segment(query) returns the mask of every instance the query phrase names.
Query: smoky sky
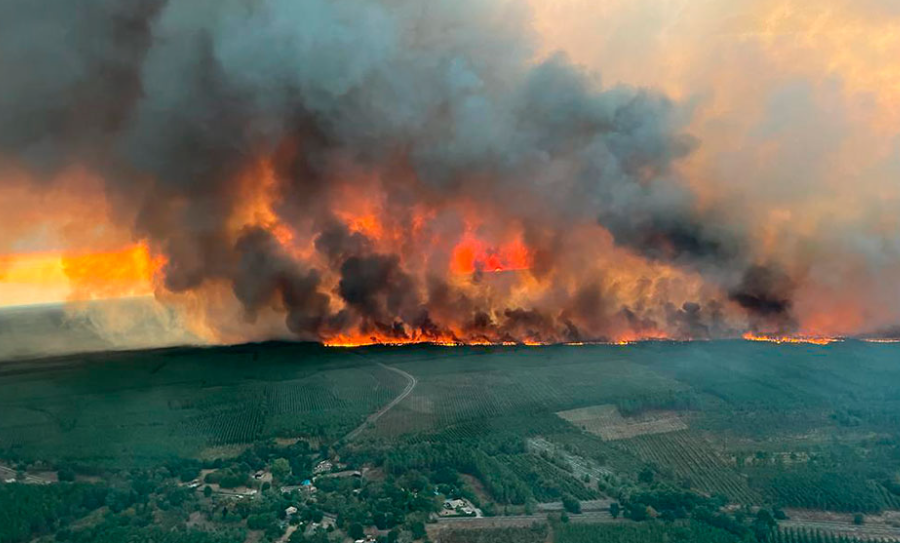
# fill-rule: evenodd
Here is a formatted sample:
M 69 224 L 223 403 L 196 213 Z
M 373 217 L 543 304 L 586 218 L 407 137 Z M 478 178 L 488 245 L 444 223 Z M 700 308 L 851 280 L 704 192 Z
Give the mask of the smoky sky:
M 573 296 L 556 296 L 533 308 L 514 300 L 502 308 L 458 291 L 433 273 L 406 269 L 402 257 L 376 249 L 363 233 L 348 231 L 327 207 L 346 163 L 362 170 L 401 171 L 387 186 L 392 202 L 445 201 L 468 198 L 529 224 L 536 240 L 560 239 L 576 224 L 593 221 L 610 233 L 616 245 L 647 259 L 697 273 L 729 294 L 723 303 L 738 304 L 761 329 L 791 321 L 791 287 L 749 255 L 740 228 L 729 225 L 722 210 L 703 210 L 675 165 L 703 144 L 686 130 L 692 108 L 651 89 L 607 86 L 560 54 L 535 63 L 526 7 L 490 0 L 302 0 L 199 0 L 187 2 L 132 0 L 11 0 L 0 7 L 0 155 L 4 164 L 27 169 L 38 185 L 72 164 L 100 172 L 109 199 L 134 235 L 165 256 L 165 287 L 174 293 L 195 290 L 212 281 L 227 282 L 249 318 L 273 304 L 283 308 L 289 329 L 310 339 L 351 329 L 403 336 L 413 332 L 437 335 L 452 321 L 492 339 L 574 340 L 606 335 L 608 327 L 667 328 L 683 338 L 720 335 L 722 303 L 702 298 L 661 310 L 665 321 L 647 322 L 640 307 L 624 307 L 602 291 L 602 277 L 586 277 Z M 246 204 L 241 174 L 260 156 L 272 157 L 277 188 L 274 210 L 284 224 L 313 224 L 316 259 L 308 261 L 285 250 L 265 225 L 236 230 L 232 218 Z M 550 241 L 541 247 L 543 273 L 551 273 L 562 257 Z M 323 276 L 336 275 L 335 288 L 326 288 Z

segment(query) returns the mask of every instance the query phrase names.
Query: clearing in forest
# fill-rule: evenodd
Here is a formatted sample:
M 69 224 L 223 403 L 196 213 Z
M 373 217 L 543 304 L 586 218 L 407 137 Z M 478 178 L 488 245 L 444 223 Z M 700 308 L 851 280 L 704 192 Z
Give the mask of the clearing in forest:
M 649 412 L 633 417 L 623 417 L 616 406 L 607 404 L 559 412 L 555 414 L 572 424 L 609 441 L 627 439 L 642 435 L 657 434 L 678 431 L 687 429 L 687 425 L 676 413 L 664 411 Z

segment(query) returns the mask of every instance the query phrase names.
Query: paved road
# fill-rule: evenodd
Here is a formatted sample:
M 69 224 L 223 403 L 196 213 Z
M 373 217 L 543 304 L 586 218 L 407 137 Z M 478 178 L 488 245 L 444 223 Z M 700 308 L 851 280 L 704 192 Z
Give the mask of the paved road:
M 408 380 L 407 385 L 403 391 L 389 403 L 376 412 L 371 415 L 361 424 L 342 438 L 342 442 L 348 442 L 356 438 L 361 433 L 371 424 L 373 424 L 382 416 L 408 396 L 413 390 L 418 382 L 417 378 L 410 374 L 397 368 L 378 362 L 377 364 L 383 368 L 401 375 Z

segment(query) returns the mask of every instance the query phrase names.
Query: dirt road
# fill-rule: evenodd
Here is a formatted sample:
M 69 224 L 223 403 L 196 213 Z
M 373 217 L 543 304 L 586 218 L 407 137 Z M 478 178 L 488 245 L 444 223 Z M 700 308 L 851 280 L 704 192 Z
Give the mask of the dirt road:
M 367 417 L 365 421 L 342 438 L 342 442 L 348 442 L 354 439 L 367 428 L 370 424 L 374 424 L 377 420 L 409 395 L 417 385 L 418 381 L 414 376 L 400 369 L 378 362 L 377 364 L 383 368 L 401 375 L 408 380 L 407 385 L 403 391 L 389 403 L 376 412 Z

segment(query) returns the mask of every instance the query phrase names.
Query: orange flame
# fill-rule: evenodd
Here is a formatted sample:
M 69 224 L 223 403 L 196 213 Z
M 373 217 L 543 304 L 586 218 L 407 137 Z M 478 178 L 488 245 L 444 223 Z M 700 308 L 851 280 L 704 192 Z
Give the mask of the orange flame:
M 463 343 L 453 338 L 447 337 L 430 338 L 422 337 L 408 338 L 396 337 L 392 337 L 376 334 L 365 336 L 355 336 L 342 334 L 323 341 L 323 344 L 328 347 L 343 348 L 354 348 L 377 345 L 399 346 L 412 345 L 431 345 L 451 347 L 462 346 Z
M 529 250 L 521 239 L 517 237 L 510 242 L 494 247 L 479 239 L 469 231 L 453 250 L 451 258 L 451 271 L 456 274 L 470 274 L 480 271 L 493 273 L 507 271 L 526 270 L 530 268 L 532 258 Z
M 514 341 L 494 341 L 478 338 L 461 340 L 452 336 L 427 337 L 421 336 L 406 338 L 391 337 L 380 334 L 362 335 L 356 336 L 342 334 L 323 341 L 324 346 L 338 348 L 355 348 L 379 345 L 390 346 L 429 345 L 447 347 L 478 346 L 510 347 L 516 346 L 539 347 L 557 345 L 562 345 L 575 347 L 604 345 L 617 346 L 628 346 L 650 341 L 665 340 L 665 337 L 646 337 L 626 339 L 617 339 L 606 341 L 583 341 L 559 343 L 532 340 Z
M 790 336 L 779 336 L 757 335 L 752 333 L 748 333 L 743 336 L 744 340 L 759 342 L 766 342 L 780 344 L 801 344 L 828 345 L 833 343 L 843 341 L 839 338 Z

